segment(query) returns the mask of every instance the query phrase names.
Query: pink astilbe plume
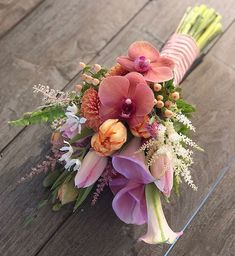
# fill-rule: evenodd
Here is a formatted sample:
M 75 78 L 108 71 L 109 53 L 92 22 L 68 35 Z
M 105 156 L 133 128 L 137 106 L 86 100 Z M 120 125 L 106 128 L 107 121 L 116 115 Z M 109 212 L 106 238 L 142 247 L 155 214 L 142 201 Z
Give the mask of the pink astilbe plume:
M 31 172 L 27 173 L 24 177 L 21 177 L 19 181 L 16 183 L 21 183 L 26 182 L 32 179 L 33 177 L 42 173 L 45 173 L 49 171 L 54 171 L 59 158 L 60 158 L 62 153 L 57 149 L 52 149 L 52 155 L 48 155 L 46 156 L 44 161 L 43 161 L 39 164 L 31 169 Z
M 95 205 L 98 199 L 106 186 L 109 186 L 109 184 L 114 176 L 117 174 L 112 165 L 111 160 L 107 165 L 103 173 L 98 181 L 97 188 L 96 186 L 96 191 L 94 192 L 93 197 L 91 204 L 94 205 Z

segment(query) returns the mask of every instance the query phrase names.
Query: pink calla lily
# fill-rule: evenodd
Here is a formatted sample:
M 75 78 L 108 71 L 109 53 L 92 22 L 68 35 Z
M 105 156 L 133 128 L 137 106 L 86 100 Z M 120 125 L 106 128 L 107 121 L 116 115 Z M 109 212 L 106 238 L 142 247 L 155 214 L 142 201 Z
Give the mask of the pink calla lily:
M 165 154 L 161 154 L 157 156 L 154 162 L 150 168 L 151 172 L 152 175 L 157 179 L 155 182 L 156 185 L 160 191 L 162 191 L 165 196 L 169 197 L 173 186 L 173 172 L 174 174 L 172 163 L 169 157 Z
M 105 157 L 99 155 L 94 151 L 90 150 L 86 155 L 82 162 L 81 168 L 78 171 L 75 177 L 75 184 L 78 188 L 82 188 L 87 187 L 91 185 L 96 182 L 101 175 L 107 165 L 108 159 L 109 158 Z
M 174 65 L 173 61 L 169 58 L 161 56 L 157 49 L 152 45 L 148 42 L 144 41 L 138 41 L 131 44 L 128 50 L 128 56 L 121 56 L 117 58 L 117 62 L 121 65 L 127 70 L 131 72 L 136 71 L 144 75 L 145 80 L 151 82 L 161 82 L 169 80 L 173 78 L 173 69 Z
M 154 184 L 150 184 L 146 185 L 145 189 L 147 205 L 148 221 L 148 229 L 146 234 L 139 239 L 150 244 L 155 244 L 166 243 L 170 244 L 174 243 L 177 238 L 183 234 L 183 232 L 179 232 L 177 233 L 171 230 L 171 229 L 168 224 L 164 215 L 161 203 L 160 197 L 160 193 Z

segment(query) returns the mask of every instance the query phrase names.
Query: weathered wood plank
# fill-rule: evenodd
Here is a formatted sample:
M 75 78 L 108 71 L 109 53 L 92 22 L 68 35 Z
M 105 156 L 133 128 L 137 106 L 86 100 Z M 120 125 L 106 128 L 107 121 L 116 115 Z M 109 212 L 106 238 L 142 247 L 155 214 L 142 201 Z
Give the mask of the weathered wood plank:
M 195 156 L 195 164 L 192 172 L 195 183 L 199 185 L 199 192 L 193 192 L 187 185 L 182 186 L 181 199 L 173 198 L 170 204 L 165 204 L 165 211 L 169 221 L 175 230 L 181 230 L 185 224 L 205 196 L 227 162 L 234 156 L 235 148 L 234 142 L 235 140 L 235 119 L 228 119 L 228 114 L 233 112 L 233 85 L 235 81 L 235 75 L 233 71 L 223 64 L 210 56 L 195 70 L 183 84 L 184 94 L 187 99 L 198 107 L 198 111 L 194 119 L 194 123 L 197 128 L 197 132 L 196 139 L 205 150 L 205 153 L 197 153 Z M 122 241 L 122 248 L 117 247 L 113 248 L 112 255 L 162 255 L 166 250 L 168 246 L 151 246 L 136 242 L 136 240 L 144 228 L 131 227 L 127 227 L 127 234 L 120 236 L 120 233 L 110 231 L 109 235 L 113 240 Z M 56 248 L 61 248 L 59 255 L 66 255 L 61 240 L 70 234 L 75 232 L 75 238 L 71 238 L 71 243 L 75 244 L 79 239 L 83 239 L 84 233 L 80 233 L 76 231 L 80 223 L 79 215 L 67 223 L 65 229 L 61 228 L 51 240 L 39 255 L 47 255 L 48 252 L 55 252 Z M 72 252 L 68 245 L 67 250 L 70 250 L 70 255 L 86 255 L 87 250 L 94 247 L 95 241 L 90 240 L 88 235 L 84 235 L 88 239 L 84 242 L 84 246 L 81 245 Z M 95 245 L 98 251 L 105 248 L 110 249 L 108 239 L 106 243 L 99 243 Z M 114 217 L 106 215 L 106 220 L 112 222 Z M 216 81 L 224 80 L 223 87 Z M 219 100 L 223 107 L 216 107 Z M 102 225 L 101 221 L 97 219 L 97 225 Z M 97 233 L 99 234 L 99 230 L 86 232 Z M 132 243 L 128 242 L 130 237 L 132 238 Z M 112 229 L 116 230 L 114 224 Z M 94 212 L 94 217 L 97 213 L 98 212 Z
M 235 150 L 233 143 L 235 136 L 233 132 L 235 128 L 235 124 L 234 120 L 227 121 L 227 115 L 232 109 L 232 105 L 233 97 L 231 93 L 235 79 L 234 73 L 224 65 L 211 56 L 204 62 L 183 84 L 184 94 L 187 99 L 198 107 L 198 111 L 195 118 L 195 125 L 198 129 L 196 138 L 205 149 L 206 154 L 197 153 L 195 158 L 196 162 L 193 171 L 195 182 L 200 185 L 197 193 L 193 192 L 185 185 L 182 190 L 182 196 L 180 200 L 174 198 L 169 205 L 165 204 L 165 209 L 167 217 L 175 230 L 180 230 L 185 224 L 215 181 L 221 170 L 234 154 Z M 109 239 L 97 243 L 84 233 L 80 234 L 77 229 L 81 222 L 79 217 L 73 217 L 73 221 L 69 220 L 65 228 L 60 229 L 39 255 L 42 256 L 55 252 L 55 248 L 60 248 L 59 256 L 66 255 L 66 250 L 69 250 L 70 255 L 89 255 L 94 247 L 98 252 L 105 251 L 104 255 L 162 255 L 167 251 L 167 246 L 151 246 L 136 242 L 139 235 L 143 232 L 143 228 L 128 226 L 126 235 L 118 233 L 115 225 L 113 225 L 114 232 L 110 231 L 109 237 L 117 241 L 122 241 L 122 247 L 114 246 L 112 252 L 108 254 L 109 246 Z M 113 57 L 113 52 L 123 53 L 124 47 L 134 40 L 139 39 L 147 39 L 152 37 L 152 41 L 157 38 L 157 33 L 149 33 L 144 30 L 148 21 L 152 19 L 150 11 L 156 3 L 152 3 L 146 8 L 146 12 L 141 13 L 133 22 L 135 25 L 130 24 L 102 53 L 97 62 L 111 64 Z M 60 246 L 62 239 L 72 233 L 76 233 L 75 238 L 71 238 L 70 244 L 74 244 L 75 248 L 71 249 L 69 244 Z M 215 106 L 222 95 L 221 104 L 225 107 L 222 109 Z M 114 222 L 113 216 L 106 216 L 106 221 L 111 223 Z M 223 79 L 226 86 L 221 88 L 217 82 Z M 76 241 L 81 239 L 85 245 L 76 246 Z M 102 220 L 96 219 L 96 225 L 102 226 Z M 155 22 L 150 24 L 152 27 L 156 26 Z M 89 230 L 87 233 L 100 231 Z M 138 22 L 145 17 L 144 21 Z M 72 82 L 76 84 L 78 80 Z M 214 159 L 218 160 L 215 163 Z M 83 240 L 84 235 L 86 240 Z M 130 236 L 132 243 L 130 243 Z M 66 248 L 61 247 L 66 246 Z
M 38 5 L 44 1 L 45 0 L 2 0 L 0 3 L 0 38 L 9 30 L 16 25 L 35 8 L 37 8 Z
M 61 90 L 65 85 L 79 70 L 79 61 L 83 60 L 88 61 L 96 55 L 123 26 L 127 23 L 130 18 L 138 12 L 148 0 L 135 1 L 137 0 L 132 0 L 125 3 L 125 8 L 120 8 L 119 3 L 103 0 L 98 2 L 82 0 L 65 1 L 59 0 L 58 1 L 48 0 L 43 3 L 26 19 L 0 41 L 0 80 L 2 85 L 0 89 L 0 116 L 1 122 L 0 127 L 1 131 L 0 138 L 0 150 L 9 143 L 20 130 L 9 126 L 6 121 L 19 117 L 24 112 L 36 107 L 39 103 L 38 99 L 33 98 L 31 88 L 33 84 L 43 83 Z
M 235 201 L 235 193 L 234 189 L 235 177 L 235 166 L 234 164 L 226 174 L 223 179 L 214 192 L 209 198 L 207 204 L 203 207 L 185 232 L 184 237 L 180 238 L 169 254 L 170 255 L 175 255 L 202 256 L 207 255 L 226 256 L 230 256 L 234 255 L 235 249 L 235 207 L 234 209 Z
M 1 201 L 8 202 L 7 206 L 11 205 L 8 212 L 5 207 L 1 214 L 4 233 L 1 237 L 2 244 L 10 239 L 7 245 L 11 247 L 2 255 L 10 255 L 14 249 L 20 255 L 33 255 L 41 246 L 56 230 L 65 220 L 68 213 L 63 211 L 54 216 L 47 208 L 39 213 L 38 219 L 25 231 L 20 224 L 23 222 L 22 214 L 26 215 L 27 211 L 31 208 L 35 209 L 35 200 L 37 203 L 46 196 L 40 185 L 40 179 L 33 180 L 26 191 L 15 186 L 15 182 L 23 175 L 35 160 L 35 156 L 47 149 L 49 132 L 45 128 L 31 127 L 20 134 L 12 144 L 4 150 L 0 166 L 2 170 L 1 183 Z M 206 182 L 206 188 L 198 194 L 190 195 L 189 188 L 185 194 L 186 187 L 183 191 L 184 197 L 178 203 L 175 199 L 170 206 L 165 205 L 168 218 L 175 228 L 181 228 L 184 220 L 194 210 L 196 205 L 209 188 L 225 162 L 230 158 L 232 150 L 231 145 L 233 137 L 225 133 L 234 128 L 233 122 L 229 128 L 223 113 L 221 123 L 217 124 L 216 115 L 220 116 L 221 112 L 214 113 L 214 106 L 218 101 L 221 90 L 217 91 L 218 83 L 216 88 L 212 87 L 216 80 L 224 76 L 226 77 L 224 90 L 232 89 L 228 86 L 234 83 L 235 78 L 232 72 L 224 67 L 217 61 L 211 58 L 196 70 L 197 76 L 192 76 L 186 81 L 185 89 L 189 86 L 185 94 L 189 98 L 192 91 L 196 92 L 209 76 L 216 73 L 217 69 L 222 69 L 213 81 L 207 84 L 204 96 L 203 91 L 191 98 L 192 102 L 201 104 L 200 98 L 205 100 L 197 115 L 204 119 L 198 119 L 197 125 L 200 124 L 199 140 L 206 144 L 209 140 L 209 152 L 203 159 L 199 169 L 199 162 L 194 169 L 199 170 L 197 175 L 201 174 L 203 182 L 202 188 Z M 136 243 L 136 239 L 143 230 L 137 227 L 127 226 L 117 220 L 110 207 L 110 194 L 104 196 L 97 208 L 87 210 L 89 219 L 80 212 L 67 221 L 59 233 L 50 241 L 45 249 L 41 251 L 41 255 L 49 255 L 53 252 L 62 255 L 67 255 L 66 251 L 73 255 L 87 255 L 87 250 L 91 254 L 96 251 L 105 255 L 154 255 L 158 252 L 161 253 L 165 248 L 157 246 L 146 246 Z M 98 62 L 109 64 L 117 54 L 124 52 L 131 41 L 138 39 L 144 39 L 149 40 L 158 45 L 157 23 L 151 23 L 161 1 L 151 3 L 144 12 L 140 13 L 140 18 L 135 19 L 101 54 Z M 211 130 L 209 124 L 204 132 L 203 123 L 207 118 L 205 95 L 208 95 L 210 85 L 213 89 L 208 111 L 213 114 L 209 121 L 213 128 L 207 141 L 206 133 Z M 208 172 L 200 172 L 209 165 L 206 158 L 210 155 L 210 161 L 222 154 L 218 166 L 212 162 Z M 227 106 L 233 96 L 227 92 L 224 100 L 221 104 L 226 104 L 225 113 L 232 110 Z M 26 195 L 33 192 L 37 194 L 39 199 L 34 200 Z M 150 23 L 156 34 L 149 33 L 145 29 Z M 221 142 L 217 135 L 224 136 L 225 141 Z M 212 153 L 214 145 L 217 153 Z M 50 222 L 51 218 L 56 218 L 55 222 Z M 198 76 L 203 74 L 203 77 L 198 80 Z M 202 156 L 197 155 L 197 162 Z M 104 225 L 104 220 L 108 223 L 108 226 Z M 78 83 L 75 79 L 71 84 Z M 85 229 L 81 232 L 80 225 Z M 99 237 L 98 243 L 94 240 Z M 169 22 L 176 23 L 173 19 Z M 184 212 L 181 205 L 185 206 Z M 16 223 L 15 227 L 10 223 Z M 103 232 L 101 237 L 99 230 Z M 60 217 L 62 213 L 66 216 Z M 88 222 L 92 221 L 92 225 Z
M 44 80 L 51 79 L 57 81 L 56 88 L 62 88 L 71 77 L 64 78 L 53 65 L 53 57 L 48 55 L 50 51 L 54 58 L 54 62 L 61 62 L 61 65 L 65 65 L 62 58 L 68 57 L 68 63 L 72 58 L 77 64 L 76 54 L 79 58 L 87 53 L 86 61 L 93 57 L 128 21 L 142 6 L 147 1 L 139 1 L 134 4 L 135 1 L 129 1 L 127 9 L 119 10 L 111 15 L 113 9 L 117 9 L 117 3 L 106 1 L 93 2 L 81 1 L 70 1 L 65 7 L 63 1 L 49 1 L 36 10 L 34 18 L 35 22 L 34 27 L 28 28 L 31 26 L 30 17 L 26 19 L 13 35 L 11 33 L 7 36 L 12 44 L 6 40 L 3 45 L 8 54 L 17 46 L 16 41 L 20 44 L 20 48 L 19 58 L 16 58 L 17 52 L 12 53 L 12 55 L 5 55 L 1 71 L 1 75 L 12 67 L 13 63 L 14 78 L 9 78 L 13 84 L 1 88 L 1 102 L 6 108 L 7 102 L 4 98 L 8 95 L 13 95 L 18 80 L 19 84 L 17 93 L 12 100 L 11 104 L 16 104 L 14 109 L 23 105 L 23 103 L 29 100 L 29 105 L 35 105 L 34 99 L 30 99 L 28 89 L 30 82 L 27 77 L 32 77 L 36 76 L 36 80 L 43 77 Z M 44 155 L 48 148 L 49 134 L 48 128 L 43 126 L 27 128 L 16 140 L 16 141 L 4 150 L 0 163 L 1 174 L 1 186 L 0 193 L 2 202 L 0 222 L 1 229 L 0 234 L 0 255 L 34 255 L 51 235 L 52 235 L 72 211 L 65 211 L 55 214 L 48 207 L 39 212 L 35 221 L 30 225 L 25 228 L 23 226 L 25 219 L 30 213 L 34 213 L 38 204 L 47 197 L 48 191 L 44 190 L 41 185 L 42 177 L 35 178 L 31 183 L 22 185 L 16 185 L 17 180 L 24 175 L 41 155 Z M 86 31 L 88 36 L 78 37 L 82 49 L 78 52 L 76 46 L 70 51 L 74 52 L 69 55 L 68 44 L 77 43 L 74 37 L 77 32 L 83 35 Z M 58 49 L 53 51 L 53 42 L 56 42 L 58 36 L 65 44 L 64 48 L 57 45 Z M 60 25 L 69 26 L 61 30 L 60 35 L 56 34 L 56 29 L 59 30 Z M 76 13 L 78 16 L 75 20 L 68 22 Z M 39 34 L 43 36 L 43 40 L 37 41 Z M 86 12 L 90 14 L 85 17 L 81 15 Z M 27 50 L 31 47 L 31 53 L 27 54 Z M 67 51 L 66 53 L 59 55 L 60 51 Z M 14 103 L 17 98 L 17 94 L 20 101 Z M 51 20 L 46 21 L 46 17 L 50 17 Z M 20 34 L 25 29 L 24 36 Z M 41 22 L 42 29 L 37 23 Z M 73 72 L 77 72 L 77 65 Z M 31 36 L 35 33 L 35 39 Z M 91 34 L 96 34 L 93 38 Z M 45 63 L 46 60 L 51 63 Z M 83 47 L 86 49 L 82 52 Z M 4 69 L 7 64 L 8 68 Z M 51 50 L 46 48 L 51 47 Z M 35 46 L 33 44 L 37 42 Z
M 218 59 L 222 61 L 227 65 L 235 69 L 235 43 L 234 45 L 235 39 L 235 21 L 228 30 L 218 42 L 216 45 L 214 50 L 213 53 Z

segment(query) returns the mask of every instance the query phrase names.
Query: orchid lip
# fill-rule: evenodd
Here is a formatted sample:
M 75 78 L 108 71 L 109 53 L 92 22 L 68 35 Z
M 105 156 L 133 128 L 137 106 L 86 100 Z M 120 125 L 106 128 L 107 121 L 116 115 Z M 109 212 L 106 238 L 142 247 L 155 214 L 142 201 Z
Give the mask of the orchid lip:
M 136 70 L 136 71 L 144 73 L 142 72 L 144 72 L 148 71 L 150 67 L 150 60 L 148 59 L 144 56 L 141 56 L 137 57 L 134 61 L 134 66 Z

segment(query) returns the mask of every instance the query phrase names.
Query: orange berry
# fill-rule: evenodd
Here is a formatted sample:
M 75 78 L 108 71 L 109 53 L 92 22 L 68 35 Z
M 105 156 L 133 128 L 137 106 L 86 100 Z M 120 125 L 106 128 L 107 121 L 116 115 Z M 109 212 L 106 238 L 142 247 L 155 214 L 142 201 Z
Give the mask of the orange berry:
M 162 87 L 161 84 L 156 83 L 155 85 L 154 83 L 154 91 L 158 92 L 159 91 L 160 91 Z
M 84 62 L 79 62 L 80 67 L 83 69 L 87 66 L 86 65 Z
M 164 97 L 162 95 L 158 95 L 157 97 L 157 101 L 158 100 L 162 101 Z
M 160 100 L 158 100 L 156 106 L 158 108 L 162 108 L 164 106 L 164 102 Z
M 170 101 L 166 101 L 165 104 L 166 109 L 167 108 L 171 108 L 172 104 L 172 102 Z
M 167 109 L 166 109 L 164 113 L 167 118 L 168 118 L 172 117 L 173 113 L 171 110 Z
M 93 68 L 95 72 L 99 72 L 102 68 L 99 64 L 94 64 Z
M 74 88 L 76 92 L 80 92 L 82 89 L 82 85 L 80 84 L 78 84 L 74 86 Z
M 179 93 L 177 92 L 175 92 L 171 94 L 172 99 L 177 100 L 180 98 Z

